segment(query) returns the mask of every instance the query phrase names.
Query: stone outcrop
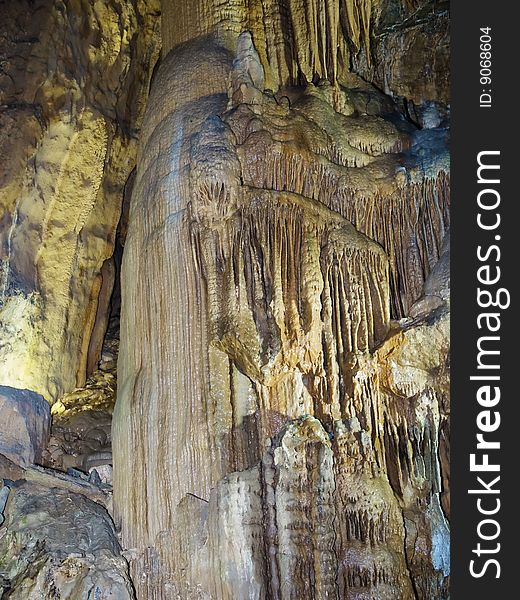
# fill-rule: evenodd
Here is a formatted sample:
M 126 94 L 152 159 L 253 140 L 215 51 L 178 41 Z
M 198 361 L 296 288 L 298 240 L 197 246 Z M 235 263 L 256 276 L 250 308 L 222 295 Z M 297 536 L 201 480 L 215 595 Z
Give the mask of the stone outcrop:
M 27 600 L 65 598 L 72 600 L 88 598 L 103 600 L 131 600 L 134 596 L 125 559 L 121 556 L 118 540 L 108 513 L 100 506 L 81 495 L 58 489 L 49 488 L 33 483 L 21 482 L 12 486 L 5 511 L 6 521 L 0 532 L 0 593 L 12 599 Z
M 88 473 L 91 468 L 101 465 L 112 463 L 111 439 L 111 414 L 101 411 L 91 411 L 87 410 L 68 416 L 55 415 L 54 424 L 45 459 L 46 464 L 59 469 L 77 468 Z
M 68 473 L 35 465 L 30 465 L 24 468 L 11 461 L 7 458 L 0 454 L 0 476 L 8 486 L 21 480 L 29 482 L 54 490 L 58 489 L 81 495 L 106 508 L 111 512 L 112 502 L 111 494 L 112 490 L 110 485 L 104 485 L 98 481 L 92 482 L 92 478 L 78 470 L 73 469 Z

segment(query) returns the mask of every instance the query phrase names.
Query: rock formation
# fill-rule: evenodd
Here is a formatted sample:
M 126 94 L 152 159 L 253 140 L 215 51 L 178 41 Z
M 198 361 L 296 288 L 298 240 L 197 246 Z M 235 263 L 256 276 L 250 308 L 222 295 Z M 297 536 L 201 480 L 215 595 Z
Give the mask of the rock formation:
M 23 466 L 41 462 L 43 453 L 48 443 L 50 424 L 50 407 L 44 398 L 33 392 L 0 386 L 0 412 L 3 421 L 2 434 L 0 441 L 0 453 L 4 456 Z
M 52 427 L 36 424 L 51 439 L 21 461 L 13 451 L 1 460 L 0 586 L 11 598 L 62 597 L 210 600 L 253 599 L 440 600 L 449 598 L 449 292 L 448 17 L 446 4 L 427 0 L 163 0 L 159 11 L 153 0 L 66 1 L 28 0 L 23 11 L 10 7 L 0 46 L 8 57 L 1 69 L 0 153 L 10 157 L 0 181 L 2 280 L 0 303 L 0 383 L 52 404 Z M 162 56 L 152 78 L 161 26 Z
M 99 504 L 90 501 L 82 495 L 58 489 L 52 489 L 52 494 L 47 487 L 25 482 L 16 486 L 8 506 L 8 518 L 4 526 L 4 534 L 0 540 L 0 557 L 6 555 L 15 556 L 0 576 L 0 593 L 12 599 L 29 600 L 59 598 L 116 598 L 122 600 L 131 600 L 133 596 L 132 584 L 129 579 L 125 560 L 120 554 L 120 547 L 109 515 Z
M 135 165 L 137 140 L 152 71 L 159 54 L 160 11 L 155 1 L 2 0 L 0 6 L 0 221 L 0 522 L 0 597 L 19 598 L 132 598 L 134 593 L 109 512 L 111 497 L 102 481 L 96 486 L 78 477 L 40 469 L 31 463 L 45 463 L 65 469 L 71 466 L 92 467 L 92 454 L 100 453 L 99 431 L 85 442 L 86 459 L 81 458 L 79 445 L 69 446 L 50 461 L 55 435 L 71 412 L 64 395 L 76 391 L 75 414 L 88 407 L 76 389 L 97 380 L 94 407 L 113 406 L 106 389 L 115 394 L 115 382 L 96 368 L 101 357 L 115 272 L 113 253 L 126 180 Z M 55 403 L 51 446 L 46 448 L 49 435 L 50 404 Z
M 442 134 L 417 131 L 389 111 L 381 94 L 352 76 L 349 88 L 339 83 L 329 25 L 322 23 L 313 31 L 296 3 L 289 3 L 294 45 L 285 54 L 293 63 L 264 62 L 271 37 L 259 35 L 246 8 L 226 12 L 216 3 L 206 3 L 206 11 L 179 1 L 163 21 L 164 43 L 172 48 L 157 71 L 143 125 L 122 273 L 123 299 L 114 442 L 115 503 L 125 545 L 134 549 L 131 567 L 138 598 L 415 598 L 447 597 L 448 527 L 441 507 L 442 475 L 438 459 L 439 429 L 445 419 L 447 324 L 443 300 L 428 325 L 406 321 L 396 327 L 389 318 L 406 316 L 439 254 L 448 222 L 448 179 Z M 426 336 L 436 335 L 436 349 L 422 349 Z M 320 3 L 309 3 L 306 9 L 327 18 Z M 332 60 L 319 62 L 319 47 Z M 277 23 L 273 40 L 285 29 Z M 358 105 L 373 104 L 369 114 Z M 273 4 L 261 3 L 266 15 Z
M 0 152 L 4 160 L 0 174 L 0 205 L 2 209 L 0 280 L 0 384 L 35 391 L 51 401 L 85 383 L 90 352 L 99 354 L 92 362 L 97 363 L 106 325 L 103 321 L 115 276 L 110 263 L 121 209 L 123 187 L 135 162 L 136 134 L 142 114 L 149 79 L 157 53 L 158 6 L 151 2 L 98 1 L 90 3 L 76 1 L 24 0 L 17 2 L 2 2 L 2 23 L 0 27 Z

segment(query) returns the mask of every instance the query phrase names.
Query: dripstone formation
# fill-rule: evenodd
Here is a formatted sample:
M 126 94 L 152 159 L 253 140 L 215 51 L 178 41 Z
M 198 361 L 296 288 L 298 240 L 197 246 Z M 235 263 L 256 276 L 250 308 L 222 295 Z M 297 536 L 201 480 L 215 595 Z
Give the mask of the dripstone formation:
M 232 0 L 162 0 L 161 12 L 150 2 L 47 3 L 54 20 L 72 14 L 66 32 L 78 44 L 85 62 L 62 69 L 69 79 L 61 84 L 79 104 L 61 103 L 49 91 L 33 151 L 25 149 L 25 162 L 11 160 L 5 225 L 1 227 L 5 287 L 1 301 L 0 348 L 7 365 L 31 365 L 19 373 L 9 366 L 2 383 L 52 403 L 53 421 L 35 455 L 46 469 L 17 460 L 12 451 L 0 468 L 7 491 L 0 537 L 0 584 L 14 599 L 52 579 L 64 598 L 79 598 L 88 589 L 102 598 L 240 600 L 340 599 L 353 600 L 440 600 L 449 598 L 449 302 L 448 11 L 446 4 L 421 0 Z M 50 126 L 70 128 L 66 160 L 58 159 L 59 186 L 36 164 L 49 135 Z M 50 523 L 64 523 L 78 534 L 61 553 L 59 528 L 44 550 L 34 545 L 39 567 L 34 573 L 16 557 Z M 19 527 L 16 516 L 34 509 L 47 525 Z M 162 28 L 162 55 L 152 74 L 158 23 Z M 43 211 L 21 213 L 38 192 Z M 60 275 L 50 293 L 44 286 L 46 269 Z M 0 111 L 0 118 L 20 119 L 18 105 Z M 105 142 L 90 150 L 95 122 Z M 99 31 L 89 46 L 80 34 L 98 25 Z M 50 44 L 36 45 L 50 67 Z M 101 59 L 120 69 L 111 80 Z M 32 359 L 45 348 L 54 350 L 40 363 Z M 54 488 L 42 508 L 42 485 Z M 86 519 L 95 524 L 86 538 L 81 531 Z M 37 177 L 49 179 L 49 197 Z M 63 506 L 68 492 L 73 500 L 69 512 Z M 117 351 L 117 401 L 113 407 Z M 45 70 L 46 89 L 56 89 Z M 34 99 L 35 120 L 43 107 Z M 1 330 L 14 332 L 9 345 Z M 70 219 L 84 213 L 82 225 Z

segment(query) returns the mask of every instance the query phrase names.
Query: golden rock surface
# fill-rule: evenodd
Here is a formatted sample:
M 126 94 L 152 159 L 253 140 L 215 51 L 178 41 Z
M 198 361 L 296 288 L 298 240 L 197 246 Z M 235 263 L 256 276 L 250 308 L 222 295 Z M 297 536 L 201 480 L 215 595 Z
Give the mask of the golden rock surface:
M 0 232 L 0 384 L 39 392 L 50 402 L 86 382 L 89 350 L 99 349 L 104 333 L 103 326 L 96 326 L 96 317 L 106 312 L 114 275 L 109 265 L 121 209 L 122 190 L 135 161 L 137 131 L 141 119 L 151 71 L 158 54 L 158 5 L 114 1 L 85 3 L 41 0 L 7 3 L 2 18 L 0 44 L 3 61 L 0 76 L 0 152 L 4 158 L 0 175 L 0 206 L 2 217 Z

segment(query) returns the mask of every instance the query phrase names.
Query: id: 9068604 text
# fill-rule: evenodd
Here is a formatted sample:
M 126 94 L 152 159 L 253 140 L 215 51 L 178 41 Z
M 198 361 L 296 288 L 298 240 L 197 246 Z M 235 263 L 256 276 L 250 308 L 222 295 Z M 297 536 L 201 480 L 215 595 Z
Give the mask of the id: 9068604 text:
M 492 90 L 491 86 L 492 82 L 492 46 L 491 27 L 481 27 L 480 30 L 479 63 L 480 69 L 479 73 L 480 77 L 481 90 L 480 99 L 479 98 L 481 108 L 491 108 L 492 104 Z

